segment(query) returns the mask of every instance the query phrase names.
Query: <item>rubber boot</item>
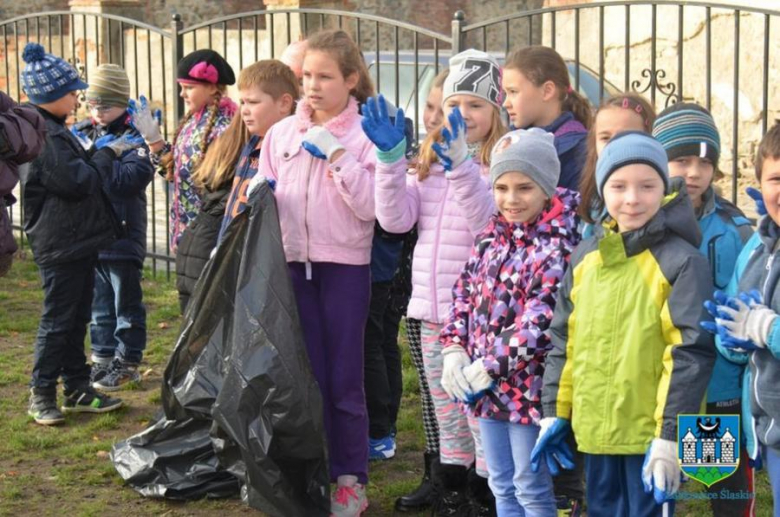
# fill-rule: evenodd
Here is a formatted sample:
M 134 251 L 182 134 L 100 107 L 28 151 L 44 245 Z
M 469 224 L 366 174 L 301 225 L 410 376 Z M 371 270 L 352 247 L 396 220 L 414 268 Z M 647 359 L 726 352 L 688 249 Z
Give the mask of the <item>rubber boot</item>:
M 425 469 L 423 477 L 419 487 L 409 494 L 398 498 L 395 503 L 395 510 L 402 513 L 411 512 L 417 512 L 429 508 L 435 500 L 435 494 L 431 476 L 432 463 L 438 462 L 439 453 L 425 453 L 424 457 Z
M 496 510 L 495 499 L 489 487 L 487 478 L 480 477 L 473 468 L 468 470 L 467 479 L 467 494 L 470 511 L 469 515 L 472 517 L 496 517 Z
M 469 510 L 469 505 L 466 490 L 468 469 L 463 466 L 444 464 L 438 462 L 432 465 L 432 478 L 436 492 L 436 500 L 434 504 L 432 515 L 439 517 L 461 517 L 467 514 Z

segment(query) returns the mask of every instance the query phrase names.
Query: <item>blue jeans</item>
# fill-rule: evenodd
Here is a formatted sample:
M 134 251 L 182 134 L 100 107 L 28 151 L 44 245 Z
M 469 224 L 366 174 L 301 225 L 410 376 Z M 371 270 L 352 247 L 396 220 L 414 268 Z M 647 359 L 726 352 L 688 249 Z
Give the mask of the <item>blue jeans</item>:
M 479 424 L 487 467 L 489 474 L 488 482 L 496 500 L 496 509 L 499 517 L 549 516 L 553 517 L 557 515 L 552 479 L 546 466 L 543 462 L 538 473 L 531 472 L 530 455 L 539 433 L 539 426 L 525 425 L 490 419 L 480 418 Z
M 133 261 L 106 261 L 100 260 L 95 268 L 95 284 L 90 331 L 93 356 L 106 359 L 117 357 L 131 364 L 140 364 L 146 343 L 146 311 L 142 301 L 141 270 Z

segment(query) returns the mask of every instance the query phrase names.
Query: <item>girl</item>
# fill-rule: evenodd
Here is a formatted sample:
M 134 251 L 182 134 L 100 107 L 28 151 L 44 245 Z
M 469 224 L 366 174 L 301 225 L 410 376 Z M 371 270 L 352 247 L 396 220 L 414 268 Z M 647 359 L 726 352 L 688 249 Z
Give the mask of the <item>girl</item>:
M 421 338 L 426 377 L 435 406 L 440 436 L 440 467 L 433 471 L 440 499 L 437 503 L 439 515 L 458 515 L 466 504 L 466 484 L 470 476 L 471 502 L 480 507 L 490 507 L 490 496 L 476 421 L 469 422 L 458 406 L 442 388 L 442 369 L 444 361 L 439 335 L 452 299 L 452 287 L 468 257 L 475 235 L 484 229 L 495 208 L 486 179 L 491 148 L 504 133 L 499 110 L 499 69 L 494 59 L 483 52 L 468 50 L 451 58 L 449 75 L 443 85 L 443 108 L 449 119 L 450 128 L 440 128 L 429 133 L 422 145 L 415 175 L 406 175 L 408 163 L 404 156 L 405 140 L 402 126 L 390 124 L 383 97 L 370 101 L 365 111 L 364 130 L 377 146 L 377 218 L 384 229 L 396 233 L 408 232 L 416 223 L 419 236 L 413 259 L 412 295 L 407 316 L 422 321 Z M 474 462 L 476 453 L 478 475 L 468 473 L 468 469 Z
M 696 250 L 700 237 L 689 198 L 678 180 L 670 185 L 666 154 L 657 141 L 641 132 L 628 132 L 615 136 L 603 150 L 596 168 L 597 194 L 603 198 L 609 216 L 602 226 L 595 227 L 597 235 L 582 242 L 572 255 L 550 329 L 553 348 L 547 356 L 542 393 L 543 414 L 539 436 L 531 458 L 537 469 L 543 458 L 554 466 L 561 441 L 573 430 L 580 451 L 585 455 L 588 515 L 662 515 L 661 504 L 673 497 L 681 480 L 677 456 L 677 414 L 698 412 L 712 369 L 715 352 L 710 336 L 698 328 L 704 315 L 699 304 L 710 296 L 711 286 L 706 259 Z
M 397 499 L 395 505 L 396 510 L 403 512 L 419 511 L 430 506 L 434 500 L 434 493 L 431 481 L 431 466 L 433 461 L 438 461 L 439 455 L 439 433 L 433 401 L 425 374 L 420 334 L 421 321 L 407 316 L 406 323 L 406 331 L 410 354 L 418 376 L 420 397 L 423 416 L 423 425 L 426 441 L 424 456 L 424 462 L 425 468 L 423 478 L 419 486 L 412 492 Z M 442 89 L 450 69 L 445 69 L 436 76 L 429 91 L 423 114 L 423 120 L 427 134 L 431 134 L 440 127 L 444 119 L 444 114 L 442 108 Z M 411 265 L 411 261 L 403 257 L 402 266 L 406 272 Z
M 718 173 L 717 165 L 719 157 L 720 145 L 719 133 L 712 117 L 706 109 L 695 104 L 681 102 L 672 105 L 660 114 L 653 127 L 653 136 L 660 141 L 668 156 L 670 176 L 683 178 L 696 213 L 703 238 L 698 250 L 709 260 L 713 284 L 717 290 L 724 290 L 731 279 L 736 261 L 740 251 L 753 234 L 749 221 L 737 207 L 716 194 L 713 188 L 713 181 Z M 712 376 L 707 391 L 707 414 L 732 414 L 741 412 L 742 379 L 745 366 L 730 362 L 722 354 L 718 354 Z M 752 492 L 752 473 L 747 461 L 741 461 L 738 469 L 733 475 L 707 488 L 709 492 L 718 495 L 722 489 L 747 493 Z M 715 497 L 710 499 L 714 516 L 750 515 L 751 499 L 731 499 Z M 747 452 L 743 450 L 743 458 L 747 458 Z
M 555 135 L 555 144 L 561 166 L 560 186 L 574 190 L 578 187 L 580 174 L 586 159 L 586 136 L 591 120 L 591 108 L 587 100 L 572 88 L 567 67 L 560 55 L 552 48 L 541 46 L 528 46 L 508 54 L 503 70 L 502 85 L 506 93 L 504 105 L 515 128 L 539 127 Z
M 365 488 L 368 478 L 368 427 L 363 374 L 364 331 L 368 313 L 370 289 L 370 256 L 375 217 L 374 188 L 375 150 L 360 128 L 359 105 L 373 94 L 373 87 L 358 47 L 344 31 L 322 31 L 309 38 L 303 64 L 303 100 L 298 103 L 295 114 L 274 125 L 266 134 L 260 156 L 259 170 L 277 180 L 276 193 L 283 241 L 312 370 L 322 392 L 324 420 L 328 440 L 331 478 L 338 485 L 331 499 L 331 509 L 334 516 L 359 515 L 368 505 Z
M 146 99 L 142 97 L 140 103 L 130 102 L 134 125 L 139 130 L 151 151 L 150 157 L 158 172 L 171 182 L 173 187 L 172 205 L 170 211 L 170 241 L 172 253 L 176 251 L 183 231 L 197 214 L 201 204 L 201 194 L 193 184 L 192 175 L 198 164 L 205 155 L 210 145 L 228 126 L 236 111 L 236 104 L 225 95 L 227 86 L 236 83 L 233 70 L 223 57 L 211 50 L 206 49 L 195 51 L 182 58 L 177 67 L 178 81 L 187 111 L 177 128 L 172 144 L 163 140 L 157 123 L 146 108 Z
M 557 515 L 551 477 L 545 466 L 538 475 L 530 471 L 530 453 L 538 434 L 541 415 L 540 390 L 545 358 L 549 345 L 547 330 L 551 319 L 559 285 L 571 253 L 578 240 L 576 209 L 578 194 L 561 188 L 556 190 L 560 169 L 552 134 L 534 128 L 510 133 L 496 144 L 491 159 L 491 179 L 498 213 L 493 216 L 486 231 L 478 237 L 470 258 L 454 287 L 454 302 L 441 336 L 445 352 L 460 356 L 471 364 L 462 370 L 463 383 L 449 395 L 463 400 L 463 395 L 486 393 L 470 406 L 470 413 L 478 418 L 489 474 L 489 483 L 496 500 L 498 516 Z

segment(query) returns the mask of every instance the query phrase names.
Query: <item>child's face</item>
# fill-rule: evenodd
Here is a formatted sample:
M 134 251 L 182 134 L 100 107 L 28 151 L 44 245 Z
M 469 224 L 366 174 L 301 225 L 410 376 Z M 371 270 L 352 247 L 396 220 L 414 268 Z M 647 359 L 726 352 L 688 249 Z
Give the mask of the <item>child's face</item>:
M 768 214 L 775 223 L 780 226 L 780 159 L 776 159 L 769 157 L 764 159 L 761 176 L 760 186 L 763 198 Z
M 212 101 L 217 92 L 217 87 L 212 84 L 193 84 L 179 83 L 180 89 L 180 97 L 183 98 L 187 111 L 196 112 Z
M 645 225 L 659 210 L 664 197 L 664 184 L 658 172 L 647 164 L 631 164 L 620 168 L 612 173 L 605 184 L 603 190 L 604 203 L 610 216 L 617 222 L 620 232 L 626 232 L 638 229 Z
M 637 113 L 630 109 L 619 107 L 608 107 L 610 108 L 601 109 L 596 116 L 593 128 L 596 139 L 596 147 L 597 155 L 600 155 L 603 149 L 616 134 L 627 131 L 638 131 L 647 132 L 643 118 Z
M 712 182 L 714 171 L 713 163 L 708 159 L 695 156 L 685 156 L 669 161 L 669 171 L 670 177 L 681 177 L 685 179 L 687 191 L 695 208 L 701 207 L 702 202 L 702 196 Z
M 78 105 L 78 91 L 73 91 L 66 94 L 62 97 L 52 102 L 41 105 L 45 110 L 57 117 L 66 117 L 75 111 Z
M 441 125 L 444 119 L 444 113 L 441 105 L 442 103 L 442 88 L 437 88 L 435 87 L 430 90 L 426 100 L 426 104 L 424 109 L 423 118 L 424 125 L 427 133 L 431 133 Z
M 240 102 L 240 114 L 248 130 L 251 134 L 263 137 L 272 125 L 289 115 L 292 107 L 292 99 L 289 94 L 285 94 L 276 99 L 262 90 L 258 85 L 248 88 L 239 90 Z
M 495 106 L 483 99 L 470 95 L 459 94 L 448 97 L 443 107 L 443 114 L 447 118 L 454 108 L 458 107 L 465 122 L 467 131 L 466 135 L 468 143 L 483 142 L 487 137 L 491 129 L 496 110 Z
M 104 126 L 111 123 L 125 113 L 125 108 L 114 106 L 106 106 L 90 103 L 89 106 L 91 118 L 100 125 Z
M 521 172 L 508 172 L 500 176 L 493 185 L 494 200 L 500 212 L 510 223 L 525 223 L 533 220 L 540 214 L 548 199 L 538 184 Z
M 351 89 L 356 87 L 359 79 L 357 73 L 350 74 L 347 78 L 343 76 L 338 63 L 328 52 L 315 51 L 307 51 L 303 63 L 303 88 L 306 101 L 315 113 L 315 117 L 323 122 L 338 115 L 344 109 L 348 102 Z
M 526 128 L 532 126 L 545 126 L 553 121 L 555 117 L 551 114 L 552 102 L 556 99 L 557 89 L 553 83 L 549 81 L 538 87 L 527 79 L 523 73 L 515 69 L 503 69 L 502 86 L 506 93 L 506 98 L 503 105 L 507 111 L 513 126 L 517 128 Z

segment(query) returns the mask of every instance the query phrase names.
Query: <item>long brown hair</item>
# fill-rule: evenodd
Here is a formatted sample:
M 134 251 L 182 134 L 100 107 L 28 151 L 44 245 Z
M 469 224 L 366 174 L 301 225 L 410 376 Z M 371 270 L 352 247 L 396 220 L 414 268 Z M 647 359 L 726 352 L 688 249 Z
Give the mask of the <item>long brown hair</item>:
M 315 33 L 308 39 L 306 53 L 313 51 L 327 52 L 335 59 L 344 78 L 354 73 L 358 74 L 358 83 L 350 92 L 362 106 L 370 97 L 375 95 L 374 87 L 364 60 L 358 47 L 349 35 L 344 30 L 326 30 Z
M 424 181 L 430 174 L 430 167 L 438 158 L 432 147 L 435 142 L 440 142 L 443 125 L 427 135 L 420 147 L 420 151 L 418 159 L 416 171 L 418 176 L 418 181 Z M 494 106 L 491 126 L 485 139 L 482 143 L 479 159 L 480 163 L 486 166 L 490 164 L 490 158 L 492 149 L 501 137 L 507 132 L 507 128 L 504 126 L 499 109 Z
M 243 149 L 251 137 L 241 115 L 237 113 L 226 130 L 217 138 L 193 173 L 192 178 L 195 185 L 198 189 L 206 188 L 211 191 L 215 191 L 222 185 L 232 180 L 235 173 L 235 168 Z M 238 89 L 242 91 L 256 86 L 275 100 L 286 94 L 290 95 L 292 112 L 299 95 L 297 79 L 290 68 L 279 60 L 261 60 L 241 70 L 238 81 Z
M 595 172 L 598 156 L 596 145 L 597 134 L 596 120 L 599 113 L 607 109 L 630 109 L 643 120 L 643 131 L 650 134 L 657 115 L 652 105 L 640 94 L 630 92 L 604 99 L 596 112 L 593 123 L 587 136 L 587 157 L 580 178 L 580 184 L 581 202 L 578 208 L 579 214 L 584 221 L 591 224 L 597 223 L 593 217 L 593 213 L 600 213 L 604 207 L 604 202 L 598 194 Z
M 507 56 L 504 69 L 511 69 L 520 71 L 535 86 L 540 87 L 550 80 L 556 87 L 562 111 L 569 111 L 586 129 L 590 128 L 592 121 L 592 115 L 590 103 L 576 91 L 572 87 L 567 66 L 562 57 L 552 48 L 537 45 L 514 50 Z

